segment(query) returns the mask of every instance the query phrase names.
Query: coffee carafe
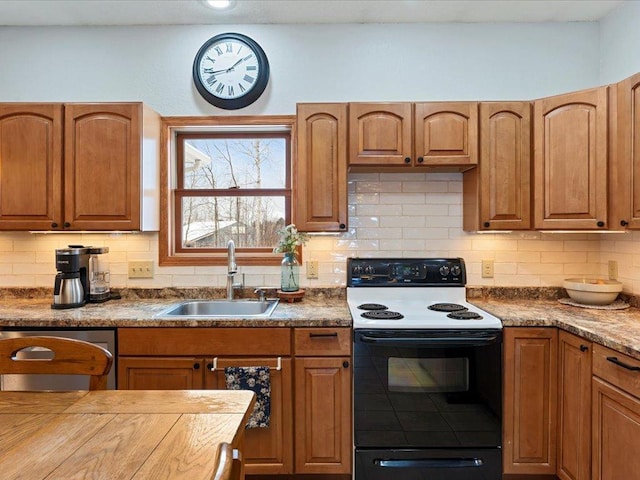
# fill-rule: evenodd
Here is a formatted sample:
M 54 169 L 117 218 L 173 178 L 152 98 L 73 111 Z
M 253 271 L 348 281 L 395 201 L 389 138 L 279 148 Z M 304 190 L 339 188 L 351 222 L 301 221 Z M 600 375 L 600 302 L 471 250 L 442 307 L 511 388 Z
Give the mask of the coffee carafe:
M 53 300 L 51 307 L 55 309 L 63 309 L 81 307 L 87 302 L 86 285 L 82 278 L 82 270 L 86 271 L 86 266 L 82 266 L 86 253 L 84 248 L 68 248 L 56 250 L 56 268 L 58 271 L 55 278 Z
M 88 274 L 89 292 L 89 296 L 88 301 L 92 303 L 97 303 L 106 301 L 111 298 L 110 291 L 110 275 L 108 257 L 109 247 L 86 247 L 89 251 L 89 270 Z

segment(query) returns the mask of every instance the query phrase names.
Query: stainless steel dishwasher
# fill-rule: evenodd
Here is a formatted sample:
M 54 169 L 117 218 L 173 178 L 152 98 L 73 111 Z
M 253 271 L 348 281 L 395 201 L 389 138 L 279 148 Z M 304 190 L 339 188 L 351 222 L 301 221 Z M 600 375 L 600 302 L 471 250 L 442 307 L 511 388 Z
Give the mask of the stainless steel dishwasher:
M 25 330 L 15 328 L 0 331 L 0 338 L 11 338 L 29 336 L 52 336 L 83 340 L 102 346 L 112 353 L 114 362 L 108 376 L 107 389 L 116 389 L 116 335 L 115 329 L 31 329 Z M 35 375 L 25 374 L 15 375 L 0 375 L 0 390 L 87 390 L 89 386 L 89 377 L 80 375 Z M 20 358 L 52 358 L 52 352 L 47 349 L 35 347 L 31 349 L 19 352 Z

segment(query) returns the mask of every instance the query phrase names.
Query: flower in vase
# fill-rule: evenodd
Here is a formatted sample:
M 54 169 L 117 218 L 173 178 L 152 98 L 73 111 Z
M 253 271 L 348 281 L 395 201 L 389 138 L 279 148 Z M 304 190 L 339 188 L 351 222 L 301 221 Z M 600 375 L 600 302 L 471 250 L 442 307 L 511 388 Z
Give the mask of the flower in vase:
M 308 235 L 305 233 L 297 231 L 295 224 L 291 224 L 276 232 L 280 235 L 279 242 L 272 252 L 276 253 L 295 254 L 297 247 L 305 244 L 308 240 Z

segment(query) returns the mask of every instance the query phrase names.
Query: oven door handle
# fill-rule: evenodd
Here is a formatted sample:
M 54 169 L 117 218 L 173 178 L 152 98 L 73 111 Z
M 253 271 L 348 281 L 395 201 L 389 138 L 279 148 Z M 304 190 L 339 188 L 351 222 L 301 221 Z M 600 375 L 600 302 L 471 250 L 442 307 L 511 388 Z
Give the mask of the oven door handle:
M 374 459 L 373 463 L 378 467 L 389 468 L 459 468 L 482 467 L 484 463 L 483 459 L 479 458 L 430 458 L 426 459 Z
M 369 334 L 358 334 L 357 339 L 364 343 L 386 346 L 405 346 L 434 347 L 443 347 L 441 346 L 454 347 L 483 346 L 495 343 L 499 338 L 499 334 L 491 334 L 480 337 L 430 337 L 426 338 L 414 337 L 380 337 Z

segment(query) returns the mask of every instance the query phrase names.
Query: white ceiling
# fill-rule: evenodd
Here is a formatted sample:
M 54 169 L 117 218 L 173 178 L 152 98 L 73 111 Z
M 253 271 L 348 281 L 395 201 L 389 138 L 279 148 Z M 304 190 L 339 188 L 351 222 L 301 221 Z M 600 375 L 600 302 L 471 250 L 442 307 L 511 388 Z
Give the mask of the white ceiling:
M 604 17 L 623 3 L 637 0 L 237 0 L 233 9 L 221 13 L 205 6 L 201 0 L 0 0 L 0 26 L 59 25 L 143 25 L 218 24 L 290 24 L 313 23 L 375 23 L 480 22 L 545 22 L 596 21 Z

